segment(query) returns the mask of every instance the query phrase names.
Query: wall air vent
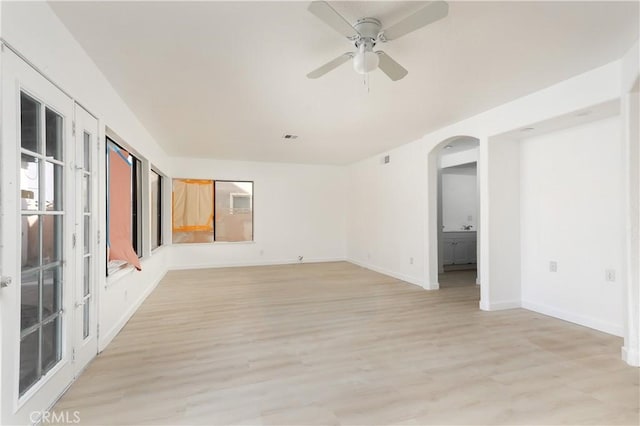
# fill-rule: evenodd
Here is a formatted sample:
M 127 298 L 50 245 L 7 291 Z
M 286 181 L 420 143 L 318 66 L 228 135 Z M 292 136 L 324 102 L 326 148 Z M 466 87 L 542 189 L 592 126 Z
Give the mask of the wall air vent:
M 281 137 L 284 139 L 289 140 L 294 140 L 298 138 L 298 136 L 297 135 L 289 134 L 285 134 Z
M 381 158 L 381 164 L 386 164 L 390 163 L 390 155 L 386 155 Z

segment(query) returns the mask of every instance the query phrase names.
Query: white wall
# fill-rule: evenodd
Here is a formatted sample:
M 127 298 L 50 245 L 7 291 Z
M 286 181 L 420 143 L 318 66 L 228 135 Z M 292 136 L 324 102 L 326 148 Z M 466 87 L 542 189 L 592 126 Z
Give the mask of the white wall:
M 609 64 L 470 118 L 430 133 L 420 139 L 389 151 L 391 164 L 380 165 L 379 155 L 355 163 L 349 167 L 350 184 L 347 257 L 352 261 L 427 288 L 437 288 L 437 256 L 428 256 L 438 250 L 437 219 L 429 216 L 429 212 L 437 213 L 437 176 L 435 160 L 430 161 L 429 152 L 444 142 L 460 136 L 472 136 L 488 144 L 489 137 L 618 98 L 620 94 L 620 62 L 616 61 Z M 478 167 L 480 183 L 480 244 L 486 246 L 489 242 L 490 232 L 495 233 L 495 242 L 508 237 L 508 233 L 500 228 L 482 229 L 483 220 L 488 220 L 489 206 L 488 202 L 489 186 L 486 153 L 480 152 Z M 491 253 L 483 251 L 480 255 L 480 280 L 483 287 L 482 298 L 489 298 L 490 275 L 487 268 L 491 260 Z M 519 262 L 519 253 L 513 253 L 506 261 Z M 491 306 L 488 300 L 484 306 Z
M 589 326 L 613 334 L 622 335 L 623 287 L 620 280 L 623 267 L 624 180 L 621 132 L 619 116 L 521 141 L 520 155 L 521 179 L 520 191 L 521 215 L 522 302 L 525 307 Z M 607 269 L 615 270 L 617 277 L 616 282 L 607 282 L 604 275 Z M 557 261 L 558 271 L 554 273 L 549 270 L 549 261 Z
M 461 231 L 465 225 L 471 225 L 474 231 L 477 227 L 477 187 L 476 166 L 471 167 L 459 168 L 448 168 L 442 169 L 442 222 L 444 231 Z
M 348 259 L 352 262 L 414 284 L 421 285 L 426 261 L 423 242 L 421 238 L 424 234 L 426 199 L 423 190 L 425 169 L 419 164 L 423 151 L 418 143 L 410 143 L 392 151 L 389 164 L 382 164 L 377 156 L 349 166 L 349 179 L 347 246 Z
M 175 244 L 171 248 L 171 267 L 178 269 L 223 266 L 298 263 L 298 256 L 304 256 L 303 262 L 344 260 L 346 256 L 346 212 L 347 180 L 345 167 L 213 160 L 186 158 L 175 158 L 172 165 L 172 174 L 177 177 L 189 178 L 254 181 L 254 243 L 242 243 Z
M 626 184 L 627 205 L 626 226 L 627 239 L 626 278 L 628 283 L 625 290 L 625 343 L 622 349 L 622 357 L 631 365 L 640 366 L 640 41 L 636 41 L 622 59 L 622 77 L 621 86 L 622 96 L 621 105 L 623 124 L 623 130 L 624 150 L 626 158 L 625 170 L 627 179 Z
M 440 167 L 443 168 L 451 167 L 459 165 L 473 163 L 477 163 L 478 159 L 479 151 L 479 147 L 468 149 L 461 151 L 451 153 L 447 150 L 443 149 L 440 150 L 440 160 L 439 158 Z

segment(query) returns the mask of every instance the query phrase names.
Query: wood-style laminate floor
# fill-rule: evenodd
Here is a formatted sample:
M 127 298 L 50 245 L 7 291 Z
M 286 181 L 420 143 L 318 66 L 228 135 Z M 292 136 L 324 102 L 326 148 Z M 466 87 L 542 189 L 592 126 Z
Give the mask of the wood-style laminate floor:
M 639 370 L 628 366 L 620 360 L 621 339 L 522 309 L 486 313 L 478 309 L 479 286 L 471 285 L 428 291 L 347 263 L 332 263 L 170 272 L 108 348 L 96 358 L 55 407 L 55 411 L 79 410 L 82 424 L 218 424 L 277 425 L 348 424 L 358 425 L 497 424 L 639 424 Z

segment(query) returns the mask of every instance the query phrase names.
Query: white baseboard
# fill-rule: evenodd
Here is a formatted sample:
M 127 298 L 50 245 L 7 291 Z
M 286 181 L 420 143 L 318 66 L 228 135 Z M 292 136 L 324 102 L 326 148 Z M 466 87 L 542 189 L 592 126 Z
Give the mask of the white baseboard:
M 621 356 L 624 361 L 631 366 L 640 367 L 640 353 L 638 349 L 628 348 L 623 346 L 621 349 Z
M 349 262 L 361 267 L 392 277 L 408 283 L 416 285 L 424 288 L 419 279 L 417 278 L 387 270 L 365 262 L 354 260 L 356 259 L 345 259 Z M 426 290 L 436 289 L 438 288 L 429 288 Z
M 521 306 L 521 302 L 516 300 L 512 301 L 508 301 L 488 302 L 484 300 L 480 300 L 479 304 L 479 308 L 484 311 L 494 311 L 511 309 L 520 308 Z
M 129 309 L 107 333 L 100 335 L 98 341 L 98 353 L 102 352 L 106 348 L 122 329 L 146 299 L 153 291 L 164 277 L 168 271 L 164 271 L 156 277 L 156 278 L 152 283 L 142 294 L 135 303 L 133 303 Z
M 523 308 L 560 319 L 610 334 L 622 337 L 623 335 L 623 328 L 619 325 L 603 321 L 590 317 L 570 312 L 547 305 L 537 303 L 523 300 L 522 305 Z
M 209 269 L 217 268 L 240 267 L 265 266 L 296 264 L 321 263 L 347 261 L 345 258 L 315 258 L 305 259 L 301 262 L 297 259 L 285 259 L 279 260 L 239 262 L 210 263 L 200 264 L 172 265 L 169 270 Z

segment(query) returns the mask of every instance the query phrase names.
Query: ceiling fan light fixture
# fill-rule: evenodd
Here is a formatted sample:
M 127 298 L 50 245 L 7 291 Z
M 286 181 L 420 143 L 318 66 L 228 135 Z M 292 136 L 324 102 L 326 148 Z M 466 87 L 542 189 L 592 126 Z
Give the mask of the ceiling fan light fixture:
M 359 46 L 357 54 L 353 57 L 353 66 L 355 71 L 360 74 L 366 74 L 373 71 L 378 68 L 379 63 L 379 59 L 378 54 L 372 51 L 372 48 L 367 46 L 364 43 L 360 46 Z

